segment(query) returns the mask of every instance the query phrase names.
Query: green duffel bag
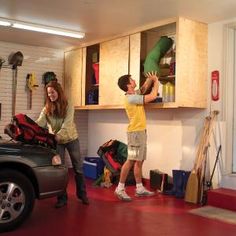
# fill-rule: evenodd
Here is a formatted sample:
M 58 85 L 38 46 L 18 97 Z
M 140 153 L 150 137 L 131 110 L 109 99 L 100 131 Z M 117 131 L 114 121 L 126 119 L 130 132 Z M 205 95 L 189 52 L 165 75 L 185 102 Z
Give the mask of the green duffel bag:
M 173 45 L 173 40 L 170 38 L 166 36 L 162 36 L 155 45 L 152 49 L 147 55 L 144 64 L 144 74 L 146 77 L 147 73 L 154 73 L 158 75 L 160 75 L 160 69 L 159 64 L 161 59 Z

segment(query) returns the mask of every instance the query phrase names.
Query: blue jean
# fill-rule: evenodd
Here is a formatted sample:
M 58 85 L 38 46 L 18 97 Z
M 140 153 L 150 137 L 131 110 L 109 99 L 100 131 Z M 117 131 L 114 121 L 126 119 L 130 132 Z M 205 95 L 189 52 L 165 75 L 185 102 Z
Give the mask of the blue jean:
M 57 147 L 57 151 L 58 153 L 61 157 L 63 163 L 65 163 L 65 150 L 67 149 L 68 152 L 70 157 L 73 168 L 75 174 L 76 192 L 77 197 L 80 198 L 87 197 L 85 182 L 83 172 L 83 162 L 84 158 L 81 156 L 80 151 L 80 144 L 78 139 L 76 139 L 72 141 L 64 144 L 58 144 Z M 65 193 L 62 195 L 58 196 L 58 200 L 67 201 L 67 194 L 65 190 Z
M 66 148 L 68 152 L 70 157 L 71 161 L 75 174 L 83 174 L 83 158 L 81 157 L 80 150 L 80 144 L 78 139 L 76 139 L 72 141 L 64 144 L 58 144 L 57 147 L 57 151 L 60 156 L 61 156 L 62 162 L 63 163 L 65 163 L 65 150 Z

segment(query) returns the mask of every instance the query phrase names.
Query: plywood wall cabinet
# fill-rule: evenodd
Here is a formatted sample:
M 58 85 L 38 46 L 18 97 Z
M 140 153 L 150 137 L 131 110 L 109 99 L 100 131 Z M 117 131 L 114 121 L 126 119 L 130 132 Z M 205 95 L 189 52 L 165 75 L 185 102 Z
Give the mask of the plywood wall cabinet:
M 65 70 L 64 83 L 64 87 L 65 93 L 68 99 L 72 101 L 73 105 L 77 107 L 82 106 L 82 84 L 83 64 L 83 48 L 66 52 L 65 53 Z
M 179 107 L 196 107 L 203 108 L 207 107 L 207 81 L 208 57 L 207 53 L 208 43 L 208 28 L 206 24 L 197 22 L 182 18 L 179 18 L 177 22 L 177 30 L 176 65 L 176 102 Z
M 124 74 L 131 74 L 133 79 L 139 84 L 143 76 L 142 69 L 145 58 L 148 53 L 161 36 L 165 35 L 174 38 L 176 67 L 172 82 L 175 84 L 175 97 L 173 102 L 163 102 L 148 104 L 147 108 L 175 108 L 182 107 L 205 108 L 207 105 L 207 44 L 208 38 L 207 25 L 203 23 L 197 22 L 180 17 L 181 18 L 172 19 L 145 26 L 133 31 L 126 35 L 119 36 L 114 39 L 106 40 L 99 44 L 99 100 L 98 105 L 86 105 L 86 92 L 87 94 L 86 85 L 86 70 L 85 65 L 88 58 L 88 49 L 85 48 L 65 53 L 65 83 L 67 94 L 71 93 L 77 109 L 110 109 L 123 108 L 123 98 L 124 92 L 120 90 L 117 85 L 117 81 L 120 76 Z

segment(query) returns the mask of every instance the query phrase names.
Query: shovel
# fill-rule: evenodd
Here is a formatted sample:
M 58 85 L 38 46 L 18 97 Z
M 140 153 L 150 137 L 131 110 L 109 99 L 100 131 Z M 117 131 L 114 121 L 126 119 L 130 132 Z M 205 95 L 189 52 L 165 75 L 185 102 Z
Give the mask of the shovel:
M 12 69 L 12 74 L 13 78 L 12 85 L 12 116 L 16 115 L 15 114 L 16 104 L 16 99 L 17 83 L 17 67 L 14 69 Z

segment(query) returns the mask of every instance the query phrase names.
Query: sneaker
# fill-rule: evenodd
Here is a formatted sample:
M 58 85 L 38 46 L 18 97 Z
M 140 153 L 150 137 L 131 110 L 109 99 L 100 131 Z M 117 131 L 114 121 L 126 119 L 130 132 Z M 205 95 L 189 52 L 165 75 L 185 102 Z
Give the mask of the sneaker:
M 152 192 L 146 189 L 147 188 L 142 188 L 142 190 L 136 190 L 135 196 L 140 197 L 150 196 L 154 196 L 155 194 L 155 192 Z
M 80 196 L 82 197 L 78 197 L 82 202 L 84 205 L 89 205 L 89 200 L 87 196 Z
M 130 196 L 128 196 L 124 189 L 122 190 L 118 190 L 117 187 L 114 193 L 120 200 L 129 202 L 130 201 L 132 200 Z
M 55 205 L 55 208 L 61 208 L 67 205 L 67 201 L 62 201 L 58 200 Z

